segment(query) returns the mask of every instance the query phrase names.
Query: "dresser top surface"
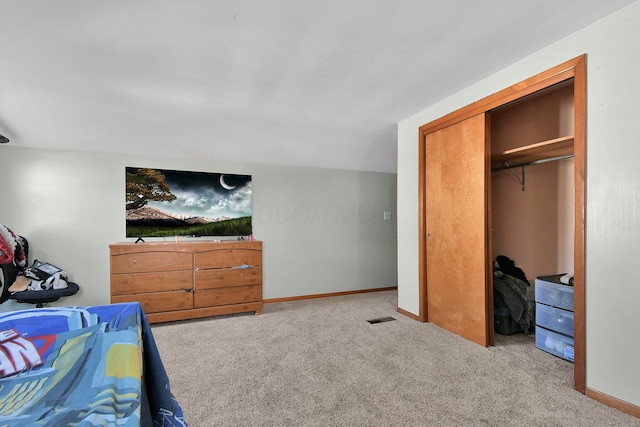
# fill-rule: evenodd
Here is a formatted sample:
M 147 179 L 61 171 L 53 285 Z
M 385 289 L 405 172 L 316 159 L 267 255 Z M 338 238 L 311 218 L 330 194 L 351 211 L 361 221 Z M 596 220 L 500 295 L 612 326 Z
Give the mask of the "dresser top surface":
M 220 249 L 237 249 L 262 250 L 262 241 L 255 240 L 251 241 L 247 240 L 229 240 L 219 241 L 207 240 L 205 241 L 173 242 L 142 242 L 138 243 L 132 242 L 120 242 L 109 245 L 112 252 L 116 251 L 121 253 L 140 252 L 174 251 L 195 253 L 196 252 Z

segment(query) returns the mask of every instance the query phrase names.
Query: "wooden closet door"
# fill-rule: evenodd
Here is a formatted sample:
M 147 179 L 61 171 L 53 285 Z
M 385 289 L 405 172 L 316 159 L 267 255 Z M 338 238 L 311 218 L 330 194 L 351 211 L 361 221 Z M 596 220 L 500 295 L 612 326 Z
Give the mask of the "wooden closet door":
M 491 300 L 488 296 L 489 267 L 487 226 L 488 222 L 488 162 L 486 122 L 485 114 L 480 114 L 425 136 L 426 152 L 426 232 L 427 321 L 484 346 L 493 343 L 493 324 L 489 324 L 488 307 Z

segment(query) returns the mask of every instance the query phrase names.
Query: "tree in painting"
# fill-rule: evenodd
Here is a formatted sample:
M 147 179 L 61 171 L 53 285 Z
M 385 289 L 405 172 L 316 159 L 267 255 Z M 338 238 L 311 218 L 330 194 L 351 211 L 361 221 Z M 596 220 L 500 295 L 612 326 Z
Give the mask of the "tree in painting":
M 127 172 L 126 181 L 126 210 L 137 209 L 144 206 L 150 201 L 163 201 L 170 202 L 176 200 L 176 196 L 171 191 L 170 187 L 166 182 L 163 174 L 157 170 L 145 168 L 141 168 L 133 172 Z

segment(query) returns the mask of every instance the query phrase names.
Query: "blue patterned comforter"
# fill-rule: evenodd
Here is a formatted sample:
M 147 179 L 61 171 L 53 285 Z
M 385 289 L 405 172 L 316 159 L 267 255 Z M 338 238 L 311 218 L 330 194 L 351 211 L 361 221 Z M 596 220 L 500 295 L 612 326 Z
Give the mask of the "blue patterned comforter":
M 181 408 L 171 392 L 168 379 L 147 320 L 138 302 L 98 306 L 51 308 L 41 308 L 0 314 L 0 426 L 186 426 Z

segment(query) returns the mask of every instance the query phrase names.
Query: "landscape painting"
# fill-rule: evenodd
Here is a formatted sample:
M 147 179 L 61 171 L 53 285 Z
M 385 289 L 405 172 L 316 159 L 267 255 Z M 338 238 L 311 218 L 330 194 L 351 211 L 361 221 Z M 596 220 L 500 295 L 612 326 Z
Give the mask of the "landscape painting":
M 213 236 L 248 236 L 252 234 L 252 176 L 248 175 L 126 167 L 126 237 Z

